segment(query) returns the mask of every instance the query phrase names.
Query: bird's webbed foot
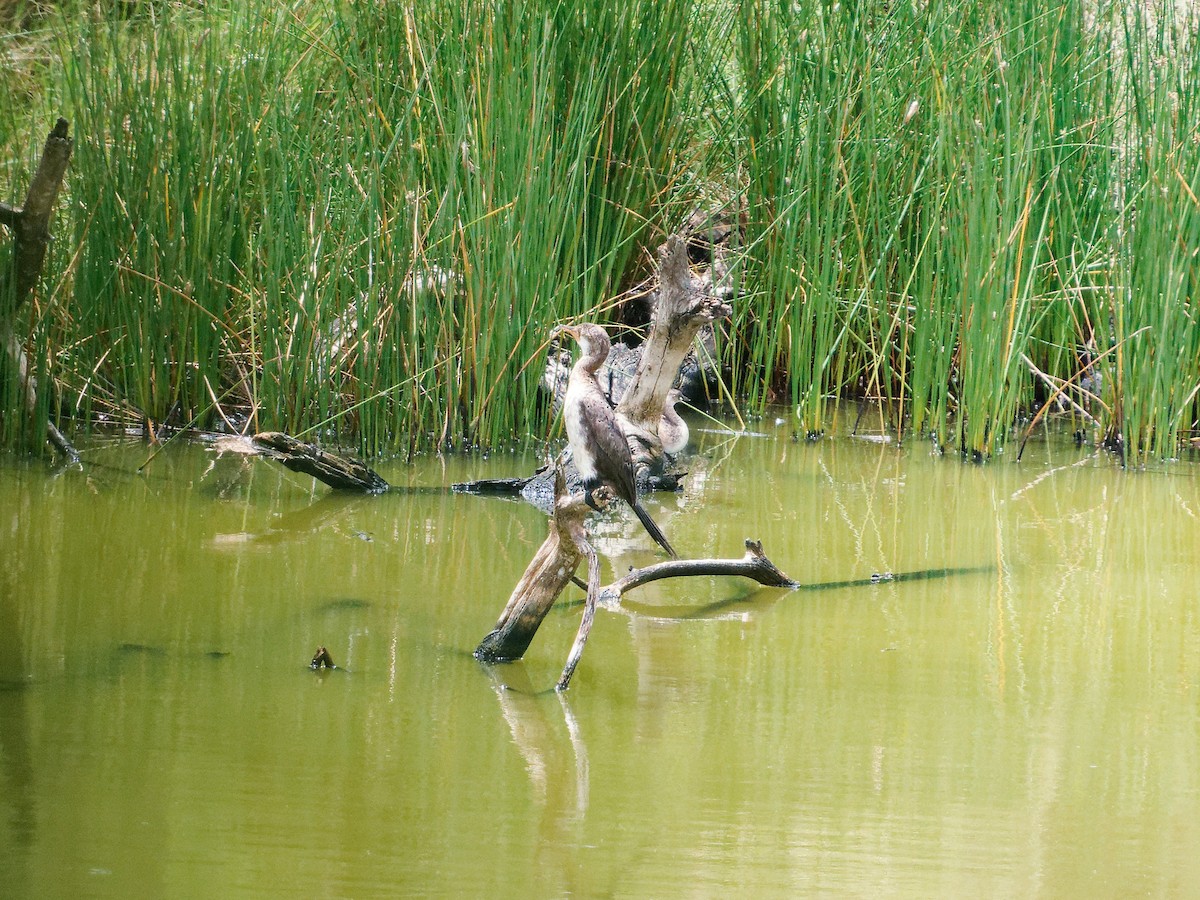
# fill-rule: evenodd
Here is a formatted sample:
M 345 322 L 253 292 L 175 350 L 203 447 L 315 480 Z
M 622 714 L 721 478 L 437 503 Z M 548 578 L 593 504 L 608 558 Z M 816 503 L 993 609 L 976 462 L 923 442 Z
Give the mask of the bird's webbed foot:
M 600 482 L 589 485 L 584 484 L 584 499 L 588 506 L 598 512 L 605 510 L 616 498 L 616 494 L 609 485 Z

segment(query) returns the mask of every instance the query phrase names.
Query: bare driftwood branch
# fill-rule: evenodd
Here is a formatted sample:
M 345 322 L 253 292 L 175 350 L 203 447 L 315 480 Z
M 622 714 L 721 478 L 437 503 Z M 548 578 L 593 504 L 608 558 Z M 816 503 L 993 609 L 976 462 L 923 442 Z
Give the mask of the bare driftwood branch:
M 586 598 L 579 628 L 556 687 L 560 691 L 567 689 L 588 640 L 598 602 L 617 600 L 624 593 L 643 584 L 664 578 L 689 576 L 736 575 L 747 577 L 767 586 L 793 588 L 797 586 L 763 554 L 760 542 L 746 540 L 747 553 L 740 559 L 673 560 L 634 570 L 613 584 L 601 589 L 599 558 L 588 540 L 584 521 L 590 510 L 583 501 L 566 493 L 562 467 L 557 467 L 557 502 L 549 533 L 515 588 L 494 629 L 483 639 L 474 652 L 475 657 L 486 663 L 512 661 L 524 655 L 542 621 L 568 583 L 578 583 L 573 574 L 584 558 L 588 563 Z M 601 488 L 596 494 L 609 493 L 607 488 Z
M 650 333 L 643 347 L 637 370 L 617 409 L 617 419 L 630 446 L 640 480 L 645 478 L 664 454 L 658 432 L 669 392 L 700 328 L 732 313 L 730 306 L 707 291 L 691 274 L 686 241 L 672 236 L 663 249 L 658 303 L 655 308 Z M 476 649 L 475 656 L 486 663 L 515 659 L 525 653 L 540 623 L 566 585 L 574 580 L 574 573 L 582 559 L 588 559 L 587 599 L 579 630 L 558 683 L 558 690 L 566 689 L 586 644 L 600 595 L 598 557 L 589 542 L 584 522 L 589 509 L 579 496 L 566 494 L 566 477 L 562 466 L 554 467 L 554 513 L 550 532 L 515 588 L 497 624 Z M 665 571 L 644 570 L 647 580 L 689 574 L 748 574 L 767 583 L 791 583 L 763 557 L 758 547 L 758 559 L 675 562 Z M 455 485 L 456 490 L 506 489 L 526 492 L 536 479 L 483 486 Z
M 37 403 L 36 380 L 28 371 L 28 361 L 20 342 L 7 323 L 0 323 L 0 339 L 4 344 L 25 395 L 26 406 L 30 413 L 34 412 Z M 78 453 L 71 443 L 52 422 L 47 422 L 47 438 L 53 446 L 69 460 L 76 463 L 79 459 Z
M 588 578 L 586 586 L 586 600 L 578 631 L 569 653 L 568 658 L 556 687 L 560 691 L 566 690 L 575 669 L 581 657 L 589 635 L 594 618 L 600 590 L 600 571 L 598 557 L 593 547 L 585 540 L 576 539 L 577 546 L 583 551 L 588 564 Z
M 584 545 L 589 567 L 586 601 L 579 629 L 556 689 L 565 690 L 578 663 L 589 635 L 598 601 L 613 602 L 620 599 L 622 594 L 646 583 L 667 578 L 693 576 L 734 575 L 746 577 L 766 586 L 793 589 L 799 586 L 790 579 L 763 554 L 761 543 L 746 539 L 746 555 L 740 559 L 720 559 L 672 560 L 633 570 L 620 580 L 601 589 L 599 585 L 599 567 L 595 552 L 590 546 Z
M 307 474 L 336 489 L 376 493 L 381 493 L 389 489 L 388 482 L 359 460 L 332 453 L 279 432 L 265 432 L 254 435 L 252 442 L 255 449 L 262 455 L 275 460 L 291 470 Z
M 599 577 L 592 572 L 597 569 L 590 561 L 595 555 L 588 542 L 584 520 L 591 511 L 582 498 L 566 493 L 565 480 L 561 467 L 556 467 L 556 500 L 548 536 L 538 550 L 515 587 L 495 627 L 477 646 L 474 655 L 483 662 L 493 663 L 518 659 L 525 653 L 542 621 L 566 585 L 571 582 L 581 560 L 589 556 L 589 582 Z M 609 489 L 601 487 L 593 496 L 598 497 Z
M 713 558 L 690 560 L 685 559 L 671 560 L 632 570 L 622 578 L 600 590 L 600 599 L 605 602 L 613 602 L 632 589 L 651 582 L 668 578 L 695 576 L 731 575 L 747 577 L 765 586 L 793 589 L 799 586 L 763 554 L 761 543 L 746 539 L 746 554 L 741 559 L 725 559 Z
M 13 232 L 13 248 L 9 266 L 0 272 L 0 337 L 24 392 L 27 407 L 32 414 L 37 406 L 37 381 L 30 371 L 24 348 L 13 330 L 13 318 L 30 296 L 40 277 L 50 240 L 49 222 L 73 148 L 73 141 L 68 135 L 68 122 L 60 117 L 46 140 L 39 166 L 31 182 L 24 205 L 20 210 L 0 203 L 0 222 Z M 77 451 L 53 423 L 47 423 L 47 437 L 54 446 L 71 460 L 78 460 Z

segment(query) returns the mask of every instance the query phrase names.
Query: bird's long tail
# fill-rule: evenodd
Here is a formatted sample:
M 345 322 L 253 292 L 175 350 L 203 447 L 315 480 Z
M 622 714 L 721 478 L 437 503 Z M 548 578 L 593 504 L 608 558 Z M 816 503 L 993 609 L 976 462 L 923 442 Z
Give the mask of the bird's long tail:
M 673 558 L 677 558 L 678 555 L 665 536 L 640 503 L 634 503 L 632 507 L 637 516 L 651 537 Z

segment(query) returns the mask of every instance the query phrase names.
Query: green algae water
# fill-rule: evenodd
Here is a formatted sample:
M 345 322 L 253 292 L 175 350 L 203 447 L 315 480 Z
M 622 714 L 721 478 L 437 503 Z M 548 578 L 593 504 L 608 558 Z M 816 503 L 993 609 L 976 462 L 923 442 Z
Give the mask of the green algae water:
M 578 624 L 578 606 L 552 611 L 524 661 L 487 670 L 471 657 L 545 533 L 545 515 L 526 504 L 449 493 L 453 481 L 528 473 L 534 456 L 428 459 L 379 467 L 397 491 L 378 497 L 343 497 L 273 464 L 195 445 L 169 447 L 137 475 L 149 452 L 142 444 L 100 443 L 85 449 L 83 467 L 54 473 L 42 463 L 0 461 L 0 894 L 7 897 L 783 896 L 1189 896 L 1200 892 L 1200 474 L 1194 461 L 1129 474 L 1109 457 L 1052 437 L 981 467 L 848 433 L 796 444 L 791 423 L 765 421 L 754 436 L 694 431 L 685 491 L 648 498 L 646 505 L 683 556 L 741 556 L 748 537 L 797 582 L 870 582 L 794 593 L 718 577 L 653 583 L 599 614 L 569 692 L 551 692 Z M 609 576 L 661 558 L 627 511 L 592 521 Z M 940 568 L 974 571 L 910 582 L 885 576 Z M 314 673 L 306 663 L 324 645 L 340 668 Z

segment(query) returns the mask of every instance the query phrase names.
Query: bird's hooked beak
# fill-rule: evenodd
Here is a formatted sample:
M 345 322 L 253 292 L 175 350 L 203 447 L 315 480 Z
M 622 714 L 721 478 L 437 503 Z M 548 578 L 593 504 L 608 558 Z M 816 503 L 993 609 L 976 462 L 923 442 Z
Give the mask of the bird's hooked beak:
M 578 330 L 575 326 L 567 325 L 556 325 L 550 332 L 551 339 L 559 338 L 562 335 L 566 335 L 578 341 Z

